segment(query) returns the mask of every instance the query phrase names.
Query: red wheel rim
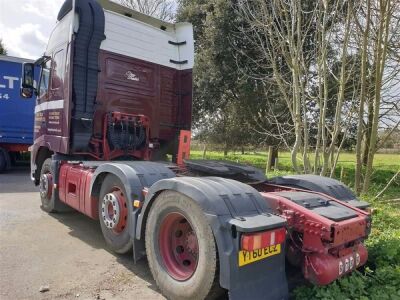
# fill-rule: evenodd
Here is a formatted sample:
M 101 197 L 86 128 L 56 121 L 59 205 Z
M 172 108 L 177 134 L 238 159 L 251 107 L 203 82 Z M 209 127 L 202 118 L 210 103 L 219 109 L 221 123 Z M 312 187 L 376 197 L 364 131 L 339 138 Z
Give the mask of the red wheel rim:
M 106 194 L 102 204 L 102 214 L 103 222 L 105 223 L 106 227 L 113 231 L 114 233 L 119 234 L 124 231 L 127 225 L 128 210 L 124 194 L 118 187 L 114 187 L 108 194 Z M 112 223 L 111 224 L 111 220 L 117 221 Z
M 189 279 L 194 273 L 197 267 L 199 254 L 197 237 L 191 225 L 188 221 L 182 214 L 173 212 L 175 213 L 170 213 L 162 220 L 160 229 L 159 238 L 160 253 L 165 267 L 170 276 L 177 280 L 182 281 Z
M 126 228 L 127 222 L 128 211 L 125 198 L 124 195 L 120 189 L 116 187 L 113 193 L 116 197 L 118 199 L 118 203 L 120 208 L 120 216 L 119 221 L 115 228 L 112 230 L 117 233 L 121 233 Z

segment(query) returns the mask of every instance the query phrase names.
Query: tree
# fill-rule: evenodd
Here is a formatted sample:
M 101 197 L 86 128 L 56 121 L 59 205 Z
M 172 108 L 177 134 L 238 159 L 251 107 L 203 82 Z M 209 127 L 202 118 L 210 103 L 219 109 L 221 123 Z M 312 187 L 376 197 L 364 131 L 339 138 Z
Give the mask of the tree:
M 247 1 L 238 1 L 237 10 L 246 24 L 241 29 L 243 39 L 247 40 L 253 53 L 247 56 L 247 63 L 243 70 L 250 77 L 265 85 L 274 85 L 281 103 L 287 105 L 285 110 L 289 113 L 292 134 L 287 134 L 293 141 L 283 141 L 291 148 L 291 160 L 294 169 L 299 173 L 300 169 L 298 162 L 300 156 L 303 163 L 303 172 L 311 172 L 311 163 L 309 158 L 310 142 L 310 130 L 313 124 L 317 127 L 315 150 L 314 173 L 320 171 L 321 175 L 325 175 L 329 168 L 334 168 L 335 163 L 334 154 L 337 148 L 346 138 L 346 124 L 344 116 L 352 117 L 351 110 L 346 105 L 347 88 L 354 60 L 349 60 L 350 54 L 348 48 L 352 23 L 352 1 L 289 1 L 283 0 L 265 1 L 261 0 Z M 327 114 L 333 98 L 336 105 L 333 110 L 333 122 L 327 122 Z M 330 99 L 330 90 L 331 86 L 337 86 L 336 94 Z M 333 75 L 336 84 L 329 85 L 329 75 Z M 338 73 L 334 74 L 332 70 L 335 65 L 339 66 Z M 324 161 L 320 169 L 320 155 Z M 318 95 L 312 94 L 314 90 L 318 90 Z M 315 111 L 310 113 L 310 107 L 314 107 Z M 244 53 L 243 49 L 238 49 L 238 53 Z M 353 95 L 348 101 L 355 100 Z
M 272 79 L 276 83 L 276 87 L 280 93 L 280 99 L 286 102 L 290 115 L 294 129 L 295 141 L 292 147 L 292 164 L 295 170 L 298 171 L 297 160 L 297 154 L 301 146 L 302 132 L 302 125 L 305 126 L 305 131 L 307 131 L 307 125 L 301 122 L 302 101 L 303 99 L 301 93 L 302 88 L 300 77 L 303 77 L 303 67 L 305 63 L 303 54 L 304 44 L 307 34 L 303 28 L 301 21 L 301 4 L 297 1 L 287 4 L 282 2 L 256 1 L 239 1 L 237 7 L 238 13 L 245 22 L 245 24 L 238 28 L 241 32 L 243 38 L 247 40 L 250 49 L 256 49 L 249 54 L 248 51 L 236 47 L 239 53 L 248 58 L 246 66 L 243 66 L 243 72 L 249 77 L 260 81 L 261 85 L 269 86 Z M 305 138 L 304 142 L 309 142 Z
M 366 25 L 365 30 L 361 29 L 362 33 L 362 40 L 361 53 L 362 51 L 361 60 L 361 84 L 360 101 L 358 115 L 358 125 L 356 149 L 356 156 L 355 179 L 355 190 L 358 195 L 361 190 L 361 181 L 362 163 L 361 158 L 362 152 L 362 148 L 363 126 L 364 106 L 366 101 L 367 75 L 367 61 L 368 41 L 370 26 L 370 17 L 371 13 L 370 0 L 367 0 L 366 5 Z
M 7 55 L 7 50 L 4 45 L 2 39 L 0 39 L 0 55 Z
M 363 188 L 363 193 L 367 192 L 369 188 L 372 172 L 372 167 L 377 144 L 378 128 L 382 97 L 382 89 L 386 64 L 391 26 L 391 19 L 395 10 L 398 9 L 398 3 L 394 2 L 394 3 L 389 0 L 380 0 L 377 9 L 378 30 L 374 56 L 375 77 L 374 88 L 374 100 L 371 107 L 373 107 L 371 128 L 368 151 L 368 157 Z
M 140 12 L 147 15 L 152 16 L 165 21 L 173 21 L 175 18 L 175 1 L 171 0 L 118 0 L 121 4 L 127 7 Z

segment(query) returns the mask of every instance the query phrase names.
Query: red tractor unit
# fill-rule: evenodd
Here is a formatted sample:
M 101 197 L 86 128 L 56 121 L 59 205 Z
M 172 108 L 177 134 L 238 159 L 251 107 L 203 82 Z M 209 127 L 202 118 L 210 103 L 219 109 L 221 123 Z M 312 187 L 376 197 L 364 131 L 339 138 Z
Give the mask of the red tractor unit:
M 325 285 L 363 265 L 368 257 L 363 242 L 370 232 L 370 218 L 366 209 L 368 204 L 357 200 L 347 187 L 332 179 L 308 175 L 291 176 L 266 179 L 263 173 L 252 167 L 224 161 L 190 160 L 190 151 L 192 96 L 192 71 L 194 59 L 193 27 L 187 23 L 169 24 L 105 0 L 66 0 L 60 10 L 57 23 L 51 35 L 45 54 L 33 64 L 24 64 L 21 93 L 26 99 L 36 95 L 34 143 L 31 149 L 31 178 L 40 187 L 41 209 L 51 213 L 73 208 L 98 221 L 108 247 L 118 253 L 132 252 L 135 262 L 146 255 L 153 276 L 162 293 L 169 299 L 213 299 L 228 291 L 230 299 L 287 299 L 288 295 L 285 260 L 301 268 L 305 278 L 318 285 Z M 38 86 L 32 86 L 35 66 L 41 69 Z

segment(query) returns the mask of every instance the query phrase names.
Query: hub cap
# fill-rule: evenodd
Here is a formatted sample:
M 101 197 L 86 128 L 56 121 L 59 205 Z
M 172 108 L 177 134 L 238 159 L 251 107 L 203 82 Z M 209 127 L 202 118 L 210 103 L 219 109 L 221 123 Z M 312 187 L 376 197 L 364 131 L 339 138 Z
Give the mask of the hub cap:
M 113 191 L 105 195 L 102 201 L 102 205 L 101 206 L 102 212 L 101 212 L 104 224 L 108 229 L 112 230 L 116 233 L 121 233 L 125 229 L 127 221 L 128 210 L 126 204 L 125 198 L 122 192 L 116 187 Z
M 194 273 L 197 267 L 199 255 L 199 249 L 197 236 L 192 227 L 185 217 L 179 213 L 169 213 L 163 220 L 161 224 L 159 239 L 160 253 L 166 269 L 170 276 L 177 280 L 182 281 L 189 279 Z
M 40 194 L 42 198 L 46 198 L 50 199 L 52 195 L 52 191 L 53 185 L 52 176 L 50 173 L 46 173 L 42 175 L 40 179 L 39 188 Z

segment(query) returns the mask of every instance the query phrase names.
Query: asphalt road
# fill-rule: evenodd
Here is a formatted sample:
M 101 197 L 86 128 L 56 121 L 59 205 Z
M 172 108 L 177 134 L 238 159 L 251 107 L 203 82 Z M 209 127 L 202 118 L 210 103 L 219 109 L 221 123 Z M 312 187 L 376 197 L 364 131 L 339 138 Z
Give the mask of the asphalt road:
M 0 175 L 0 300 L 29 299 L 164 299 L 160 294 L 152 277 L 146 261 L 142 261 L 135 265 L 130 255 L 118 255 L 108 250 L 102 236 L 98 222 L 90 219 L 79 213 L 47 214 L 40 209 L 40 198 L 37 190 L 29 180 L 29 168 L 21 168 Z M 49 291 L 43 293 L 39 291 L 41 286 L 49 285 Z

